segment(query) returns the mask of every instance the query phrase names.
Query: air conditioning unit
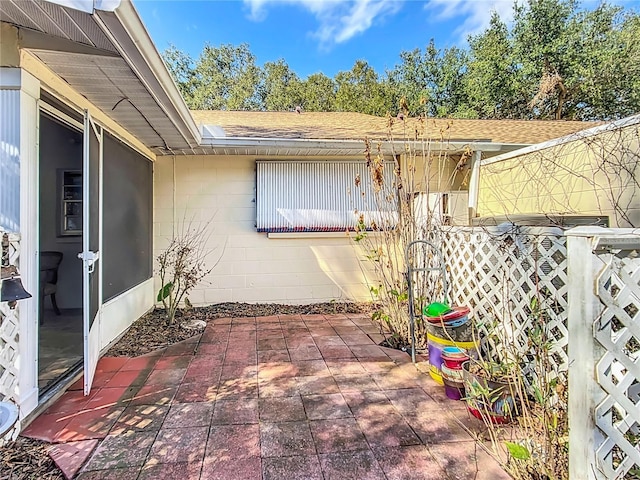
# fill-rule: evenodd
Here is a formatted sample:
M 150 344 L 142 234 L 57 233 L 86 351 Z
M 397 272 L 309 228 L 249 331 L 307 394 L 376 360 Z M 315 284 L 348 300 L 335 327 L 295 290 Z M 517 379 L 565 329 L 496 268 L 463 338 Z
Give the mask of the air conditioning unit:
M 428 222 L 431 215 L 431 222 L 443 225 L 465 226 L 469 225 L 469 219 L 468 206 L 469 196 L 467 191 L 449 191 L 426 194 L 422 193 L 417 194 L 414 199 L 414 213 L 418 224 Z

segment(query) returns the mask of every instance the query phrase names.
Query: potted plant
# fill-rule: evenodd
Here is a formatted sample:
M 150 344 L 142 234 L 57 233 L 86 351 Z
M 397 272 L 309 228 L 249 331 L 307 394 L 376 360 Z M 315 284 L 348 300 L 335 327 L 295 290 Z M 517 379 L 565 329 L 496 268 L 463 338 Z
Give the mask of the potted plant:
M 512 422 L 519 414 L 526 399 L 524 393 L 523 374 L 521 368 L 523 364 L 520 353 L 512 344 L 509 333 L 504 324 L 496 320 L 492 321 L 479 319 L 474 326 L 474 334 L 482 337 L 473 339 L 479 347 L 477 350 L 478 358 L 472 357 L 462 364 L 462 375 L 466 401 L 468 409 L 473 416 L 482 420 L 487 424 L 500 424 Z
M 521 400 L 520 389 L 521 382 L 518 364 L 511 362 L 498 362 L 494 361 L 470 359 L 462 364 L 462 375 L 466 401 L 468 409 L 473 416 L 482 420 L 486 423 L 495 423 L 499 424 L 512 422 L 519 413 Z

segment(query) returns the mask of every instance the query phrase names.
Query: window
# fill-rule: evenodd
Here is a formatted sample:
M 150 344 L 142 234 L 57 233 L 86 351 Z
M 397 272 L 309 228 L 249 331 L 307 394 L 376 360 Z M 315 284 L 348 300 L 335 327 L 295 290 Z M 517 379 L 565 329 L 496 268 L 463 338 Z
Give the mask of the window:
M 389 225 L 389 217 L 396 217 L 396 204 L 394 195 L 385 196 L 375 190 L 371 184 L 369 171 L 364 161 L 266 161 L 258 160 L 257 165 L 257 231 L 262 232 L 324 232 L 352 230 L 356 227 L 360 214 L 364 215 L 366 224 L 371 225 L 372 220 L 379 225 Z M 383 170 L 384 184 L 391 187 L 394 181 L 393 162 L 385 162 Z
M 59 196 L 60 200 L 59 211 L 59 232 L 60 236 L 77 236 L 82 235 L 82 229 L 83 209 L 82 202 L 83 194 L 82 189 L 83 185 L 82 178 L 82 172 L 74 170 L 60 170 L 58 173 Z

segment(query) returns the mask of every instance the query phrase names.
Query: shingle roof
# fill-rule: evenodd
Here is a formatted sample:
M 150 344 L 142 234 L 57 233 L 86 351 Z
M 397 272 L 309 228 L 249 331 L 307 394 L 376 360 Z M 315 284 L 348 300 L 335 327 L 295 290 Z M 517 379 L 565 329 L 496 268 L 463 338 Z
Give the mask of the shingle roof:
M 373 139 L 388 139 L 388 119 L 359 113 L 337 112 L 261 112 L 239 111 L 191 111 L 192 115 L 197 124 L 221 126 L 228 137 L 334 140 L 361 140 L 366 137 Z M 446 140 L 485 141 L 508 144 L 534 144 L 566 135 L 598 125 L 600 122 L 519 120 L 500 120 L 426 119 L 423 128 L 414 117 L 405 122 L 395 119 L 392 130 L 395 139 L 415 138 L 415 130 L 424 131 L 427 138 L 440 139 L 442 135 Z

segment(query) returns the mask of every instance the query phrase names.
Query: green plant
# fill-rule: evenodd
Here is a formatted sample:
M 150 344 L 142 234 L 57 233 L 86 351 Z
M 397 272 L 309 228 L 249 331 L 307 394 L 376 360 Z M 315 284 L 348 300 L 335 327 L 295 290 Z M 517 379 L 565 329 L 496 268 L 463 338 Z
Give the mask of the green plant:
M 554 343 L 549 313 L 554 306 L 552 298 L 540 288 L 529 302 L 527 325 L 527 343 L 524 349 L 513 334 L 512 319 L 504 318 L 479 323 L 483 333 L 479 359 L 473 361 L 471 370 L 492 382 L 465 382 L 467 402 L 477 407 L 481 418 L 485 423 L 493 454 L 516 480 L 566 480 L 568 476 L 568 446 L 567 393 L 563 378 L 551 360 Z M 501 413 L 511 424 L 506 428 L 495 420 Z M 509 396 L 512 400 L 499 402 Z
M 181 304 L 186 308 L 192 307 L 187 295 L 191 290 L 205 279 L 217 264 L 222 256 L 212 265 L 207 265 L 207 258 L 211 251 L 207 249 L 210 236 L 208 232 L 209 222 L 195 227 L 191 221 L 187 225 L 183 222 L 182 231 L 174 236 L 170 241 L 168 246 L 156 257 L 159 267 L 159 274 L 161 285 L 157 295 L 157 301 L 162 303 L 165 309 L 167 321 L 171 324 L 175 321 L 176 314 Z

